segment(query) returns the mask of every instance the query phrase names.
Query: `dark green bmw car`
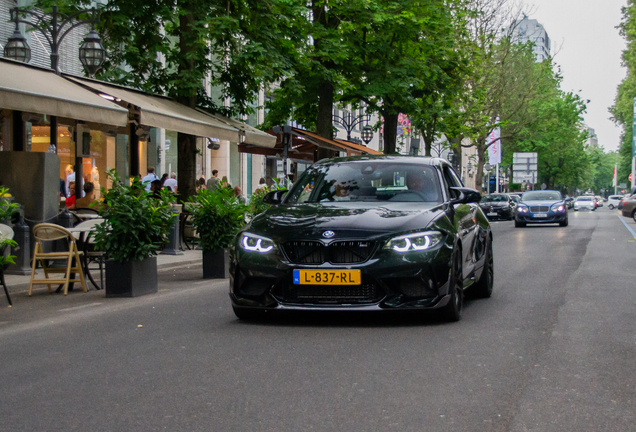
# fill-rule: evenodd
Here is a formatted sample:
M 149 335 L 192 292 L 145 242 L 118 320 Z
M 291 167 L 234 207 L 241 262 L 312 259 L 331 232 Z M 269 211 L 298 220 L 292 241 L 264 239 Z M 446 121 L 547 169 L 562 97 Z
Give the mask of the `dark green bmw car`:
M 265 311 L 304 310 L 440 310 L 448 320 L 455 321 L 461 317 L 464 291 L 470 288 L 477 296 L 490 297 L 493 286 L 492 234 L 489 223 L 479 206 L 481 196 L 477 191 L 465 188 L 450 165 L 442 159 L 405 156 L 367 156 L 319 161 L 304 172 L 290 190 L 270 192 L 265 199 L 272 205 L 270 209 L 258 215 L 238 234 L 230 255 L 230 296 L 235 314 L 242 319 L 254 318 Z

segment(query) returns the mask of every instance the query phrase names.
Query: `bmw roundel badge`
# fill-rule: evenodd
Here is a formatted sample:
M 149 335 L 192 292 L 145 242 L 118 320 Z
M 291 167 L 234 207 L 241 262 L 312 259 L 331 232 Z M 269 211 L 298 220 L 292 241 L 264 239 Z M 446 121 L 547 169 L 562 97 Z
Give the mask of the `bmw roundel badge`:
M 335 236 L 335 233 L 332 231 L 326 231 L 321 235 L 326 238 L 331 238 Z

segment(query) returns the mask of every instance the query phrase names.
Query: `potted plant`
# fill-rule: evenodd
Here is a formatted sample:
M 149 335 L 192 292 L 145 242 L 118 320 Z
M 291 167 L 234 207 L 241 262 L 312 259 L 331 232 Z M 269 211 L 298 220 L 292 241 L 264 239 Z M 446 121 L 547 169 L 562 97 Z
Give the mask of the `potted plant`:
M 11 248 L 17 246 L 17 242 L 5 235 L 11 232 L 9 229 L 7 233 L 3 232 L 4 230 L 0 228 L 0 282 L 3 286 L 6 295 L 9 302 L 9 307 L 11 307 L 11 301 L 4 279 L 4 272 L 10 264 L 15 264 L 14 259 L 16 257 L 10 254 Z M 9 224 L 13 214 L 18 213 L 18 204 L 12 203 L 12 200 L 7 188 L 0 187 L 0 224 Z
M 134 297 L 157 292 L 157 262 L 156 253 L 159 247 L 166 242 L 173 216 L 171 207 L 175 197 L 169 192 L 162 189 L 160 196 L 154 196 L 145 189 L 140 179 L 134 178 L 130 186 L 123 185 L 115 171 L 111 170 L 107 173 L 114 186 L 108 191 L 101 189 L 106 205 L 99 210 L 106 220 L 95 228 L 95 244 L 98 249 L 106 254 L 106 297 Z
M 233 190 L 225 187 L 220 187 L 211 191 L 207 190 L 202 190 L 187 203 L 186 208 L 191 215 L 192 224 L 199 236 L 199 244 L 203 252 L 203 278 L 229 278 L 229 249 L 238 231 L 245 223 L 245 215 L 248 209 L 247 205 L 243 204 L 234 194 Z

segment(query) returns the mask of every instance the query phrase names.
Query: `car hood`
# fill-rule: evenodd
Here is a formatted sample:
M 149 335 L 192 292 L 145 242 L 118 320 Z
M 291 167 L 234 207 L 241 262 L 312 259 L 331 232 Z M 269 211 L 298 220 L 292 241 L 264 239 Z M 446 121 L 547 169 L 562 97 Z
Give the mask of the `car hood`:
M 565 202 L 562 200 L 538 200 L 534 201 L 522 201 L 518 204 L 523 205 L 525 205 L 529 207 L 532 206 L 550 206 L 559 203 L 563 204 Z
M 505 207 L 509 205 L 509 203 L 505 202 L 480 202 L 480 206 L 485 207 Z
M 443 212 L 441 204 L 432 203 L 381 203 L 339 203 L 318 203 L 291 205 L 278 205 L 255 217 L 245 230 L 277 240 L 293 238 L 297 239 L 322 238 L 322 234 L 326 231 L 331 231 L 335 233 L 333 239 L 359 237 L 380 237 L 387 234 L 404 232 L 419 229 L 424 229 Z

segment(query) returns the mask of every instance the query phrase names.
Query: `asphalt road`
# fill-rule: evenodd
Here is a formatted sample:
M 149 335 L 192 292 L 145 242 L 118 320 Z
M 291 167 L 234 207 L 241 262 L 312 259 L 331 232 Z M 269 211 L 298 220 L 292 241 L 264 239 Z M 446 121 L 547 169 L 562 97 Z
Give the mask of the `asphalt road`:
M 452 325 L 416 315 L 329 315 L 278 317 L 254 324 L 236 320 L 229 305 L 226 281 L 201 282 L 199 268 L 185 268 L 162 277 L 159 294 L 136 299 L 105 299 L 101 293 L 73 293 L 66 297 L 39 292 L 34 297 L 14 296 L 15 308 L 0 308 L 0 431 L 14 431 L 480 431 L 636 431 L 636 288 L 634 282 L 634 237 L 614 211 L 603 208 L 593 212 L 570 212 L 570 227 L 532 227 L 516 230 L 511 222 L 494 222 L 495 290 L 492 299 L 468 301 L 461 321 Z M 635 222 L 624 219 L 633 230 Z

